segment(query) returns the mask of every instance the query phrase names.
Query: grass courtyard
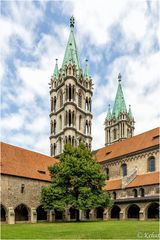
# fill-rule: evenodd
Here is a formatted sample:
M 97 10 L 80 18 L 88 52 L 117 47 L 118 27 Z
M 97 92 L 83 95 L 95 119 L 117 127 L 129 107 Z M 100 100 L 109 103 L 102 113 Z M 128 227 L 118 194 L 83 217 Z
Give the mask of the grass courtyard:
M 75 239 L 134 239 L 158 239 L 159 225 L 158 221 L 98 221 L 96 222 L 79 222 L 77 223 L 73 222 L 63 223 L 65 222 L 53 223 L 46 223 L 28 224 L 2 225 L 1 230 L 1 239 Z

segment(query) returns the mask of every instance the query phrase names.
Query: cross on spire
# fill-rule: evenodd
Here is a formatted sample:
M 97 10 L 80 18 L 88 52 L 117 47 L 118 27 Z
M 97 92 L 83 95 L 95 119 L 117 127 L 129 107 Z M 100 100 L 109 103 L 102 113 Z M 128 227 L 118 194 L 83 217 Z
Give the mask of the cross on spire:
M 75 20 L 73 16 L 71 16 L 70 21 L 70 27 L 72 28 L 73 27 L 74 29 Z
M 121 82 L 121 77 L 122 79 L 120 72 L 118 76 L 118 81 Z

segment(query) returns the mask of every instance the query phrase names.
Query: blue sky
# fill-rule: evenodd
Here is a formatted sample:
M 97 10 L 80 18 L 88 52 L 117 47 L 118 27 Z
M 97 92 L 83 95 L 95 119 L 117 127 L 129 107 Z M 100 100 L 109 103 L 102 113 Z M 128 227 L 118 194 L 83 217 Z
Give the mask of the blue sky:
M 160 55 L 159 49 L 160 39 L 160 27 L 158 15 L 160 11 L 160 5 L 157 0 L 152 1 L 134 0 L 116 0 L 108 1 L 104 0 L 53 1 L 12 1 L 1 1 L 1 16 L 0 20 L 1 36 L 0 40 L 2 49 L 1 54 L 0 72 L 1 82 L 1 137 L 2 141 L 27 148 L 36 151 L 49 154 L 49 143 L 50 121 L 49 116 L 50 108 L 49 83 L 54 67 L 56 57 L 60 68 L 62 63 L 65 49 L 69 35 L 69 19 L 72 14 L 75 18 L 75 35 L 82 67 L 84 67 L 86 57 L 89 61 L 90 74 L 94 82 L 92 135 L 93 137 L 93 150 L 104 146 L 104 122 L 109 104 L 113 105 L 116 93 L 118 83 L 117 78 L 119 71 L 122 75 L 122 80 L 123 90 L 127 106 L 131 104 L 134 117 L 136 122 L 135 127 L 135 135 L 159 126 L 159 106 L 158 102 L 160 91 L 160 73 L 159 69 Z

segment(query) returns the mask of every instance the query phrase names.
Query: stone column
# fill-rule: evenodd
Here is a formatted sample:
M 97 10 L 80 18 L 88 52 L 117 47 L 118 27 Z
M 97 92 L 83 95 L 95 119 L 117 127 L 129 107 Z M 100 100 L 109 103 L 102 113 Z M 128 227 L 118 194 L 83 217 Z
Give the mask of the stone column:
M 70 215 L 69 208 L 66 208 L 64 211 L 64 221 L 70 221 Z
M 55 214 L 54 210 L 51 210 L 47 212 L 47 221 L 50 222 L 54 222 L 55 220 Z
M 13 207 L 9 207 L 8 210 L 8 224 L 15 224 L 15 215 L 14 208 Z
M 91 220 L 95 220 L 95 211 L 96 210 L 92 209 L 89 214 L 89 219 Z
M 103 220 L 109 220 L 109 209 L 104 209 L 103 218 Z
M 139 215 L 139 220 L 145 220 L 144 211 L 140 210 Z
M 36 223 L 37 221 L 37 212 L 35 208 L 31 208 L 31 215 L 30 219 L 31 223 Z
M 124 220 L 125 219 L 125 215 L 123 210 L 121 211 L 120 212 L 120 220 Z

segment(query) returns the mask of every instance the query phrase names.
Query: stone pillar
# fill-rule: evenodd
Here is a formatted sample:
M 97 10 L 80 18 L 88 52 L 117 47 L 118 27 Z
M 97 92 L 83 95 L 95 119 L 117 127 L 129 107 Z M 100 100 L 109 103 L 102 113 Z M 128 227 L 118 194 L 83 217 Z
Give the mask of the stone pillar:
M 47 221 L 50 222 L 54 222 L 55 220 L 55 214 L 54 210 L 51 210 L 47 212 Z
M 124 211 L 120 211 L 120 220 L 124 220 L 125 218 L 125 216 Z
M 89 219 L 91 220 L 95 220 L 95 211 L 96 210 L 92 209 L 89 214 Z
M 37 212 L 35 208 L 31 208 L 31 215 L 30 219 L 31 223 L 36 223 L 37 221 Z
M 69 208 L 66 208 L 64 211 L 64 221 L 70 221 L 70 215 Z
M 9 207 L 8 210 L 8 224 L 15 224 L 15 215 L 14 208 L 13 207 Z
M 144 212 L 140 210 L 139 215 L 139 220 L 145 220 Z
M 109 220 L 109 209 L 104 209 L 103 218 L 103 220 Z

